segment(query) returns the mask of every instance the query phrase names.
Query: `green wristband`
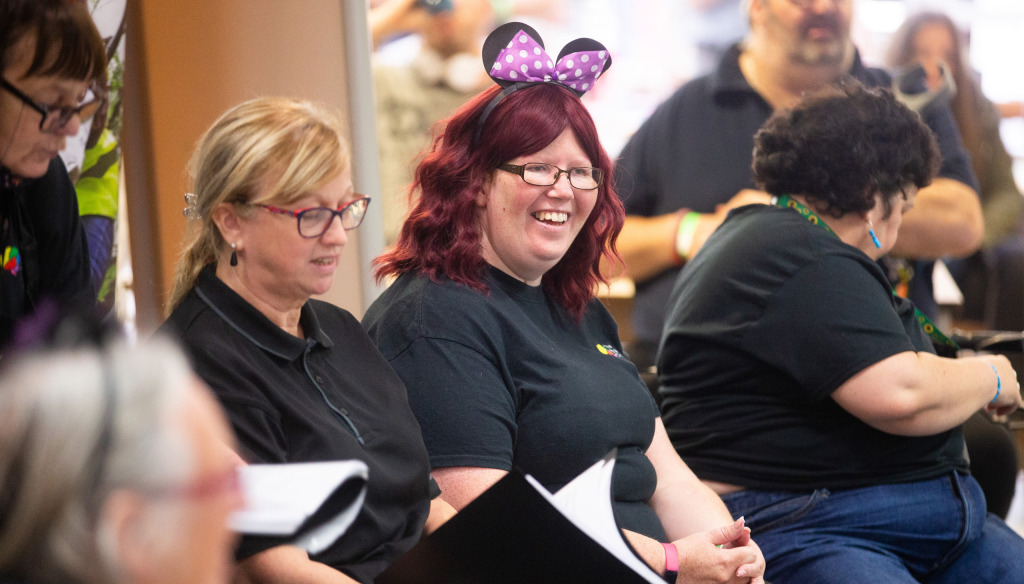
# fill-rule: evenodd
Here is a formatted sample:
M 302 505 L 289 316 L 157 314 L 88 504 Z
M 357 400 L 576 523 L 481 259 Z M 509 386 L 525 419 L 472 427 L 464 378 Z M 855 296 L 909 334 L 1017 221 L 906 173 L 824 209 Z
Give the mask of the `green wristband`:
M 677 231 L 675 242 L 675 247 L 678 261 L 681 263 L 690 259 L 697 228 L 701 214 L 696 212 L 689 212 L 684 215 L 679 224 Z

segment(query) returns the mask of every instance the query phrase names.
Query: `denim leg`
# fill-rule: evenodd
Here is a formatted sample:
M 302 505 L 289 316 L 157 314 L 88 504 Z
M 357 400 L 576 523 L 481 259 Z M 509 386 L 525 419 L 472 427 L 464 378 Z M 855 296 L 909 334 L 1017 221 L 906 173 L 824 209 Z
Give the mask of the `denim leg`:
M 952 478 L 948 476 L 926 481 L 834 491 L 820 490 L 809 493 L 743 491 L 722 497 L 734 516 L 744 515 L 767 561 L 766 580 L 778 583 L 815 583 L 860 584 L 869 582 L 908 583 L 922 582 L 941 561 L 961 545 L 965 522 L 964 508 Z
M 968 582 L 975 584 L 998 584 L 1024 582 L 1024 540 L 995 515 L 985 512 L 984 496 L 972 477 L 959 477 L 961 492 L 969 517 L 973 516 L 964 535 L 963 543 L 951 553 L 944 563 L 927 582 L 931 584 L 958 584 Z

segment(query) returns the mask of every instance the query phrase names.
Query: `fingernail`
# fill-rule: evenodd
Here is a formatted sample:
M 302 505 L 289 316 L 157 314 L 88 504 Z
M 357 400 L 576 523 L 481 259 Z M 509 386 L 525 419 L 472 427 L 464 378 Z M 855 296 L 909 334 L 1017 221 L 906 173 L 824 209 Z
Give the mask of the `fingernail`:
M 743 569 L 739 569 L 737 573 L 737 577 L 746 577 L 747 575 L 747 571 Z

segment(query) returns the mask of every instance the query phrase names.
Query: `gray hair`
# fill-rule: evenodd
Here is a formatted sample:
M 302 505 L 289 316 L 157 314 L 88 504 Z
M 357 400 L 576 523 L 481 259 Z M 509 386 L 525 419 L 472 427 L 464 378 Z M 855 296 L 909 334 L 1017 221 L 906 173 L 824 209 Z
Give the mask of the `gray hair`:
M 114 342 L 103 348 L 65 350 L 28 356 L 11 366 L 0 380 L 0 574 L 29 580 L 82 583 L 122 581 L 115 546 L 102 544 L 101 510 L 107 497 L 118 488 L 152 493 L 183 482 L 193 473 L 193 454 L 181 421 L 192 372 L 181 351 L 168 342 L 157 340 L 136 347 Z

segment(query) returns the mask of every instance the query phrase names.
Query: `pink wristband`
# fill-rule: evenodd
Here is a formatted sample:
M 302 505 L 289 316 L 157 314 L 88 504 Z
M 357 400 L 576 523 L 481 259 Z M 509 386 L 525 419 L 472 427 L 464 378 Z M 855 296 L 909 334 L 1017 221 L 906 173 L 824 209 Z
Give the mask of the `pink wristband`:
M 662 543 L 666 553 L 666 571 L 665 578 L 666 582 L 675 582 L 678 571 L 679 564 L 678 551 L 673 543 Z

